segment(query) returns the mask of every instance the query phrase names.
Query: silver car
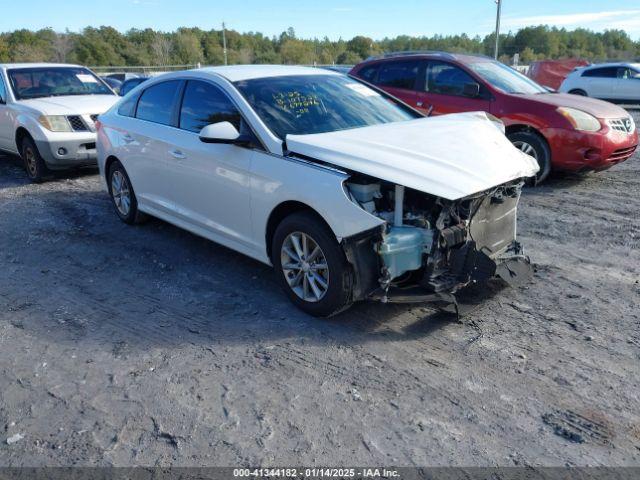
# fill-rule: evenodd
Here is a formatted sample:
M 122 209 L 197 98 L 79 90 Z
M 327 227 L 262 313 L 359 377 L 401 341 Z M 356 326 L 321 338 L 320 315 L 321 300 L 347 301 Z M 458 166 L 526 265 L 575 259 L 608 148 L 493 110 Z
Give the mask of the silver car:
M 77 65 L 28 63 L 24 64 L 0 64 L 0 150 L 22 156 L 29 179 L 35 182 L 41 182 L 51 170 L 58 170 L 73 167 L 96 164 L 96 140 L 95 125 L 98 115 L 110 108 L 119 98 L 107 84 L 87 68 Z

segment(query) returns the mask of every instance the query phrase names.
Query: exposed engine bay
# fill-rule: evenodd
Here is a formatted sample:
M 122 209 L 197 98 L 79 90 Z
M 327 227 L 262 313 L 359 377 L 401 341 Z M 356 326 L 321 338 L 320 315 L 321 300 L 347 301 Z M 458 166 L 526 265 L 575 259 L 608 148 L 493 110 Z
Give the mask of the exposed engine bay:
M 510 284 L 519 283 L 531 277 L 530 263 L 516 239 L 517 208 L 523 184 L 519 179 L 474 195 L 453 201 L 362 175 L 352 175 L 344 185 L 349 198 L 367 212 L 386 221 L 382 227 L 345 240 L 344 245 L 348 259 L 360 273 L 361 283 L 355 290 L 359 298 L 378 298 L 383 301 L 424 301 L 451 298 L 452 294 L 469 284 L 499 276 Z

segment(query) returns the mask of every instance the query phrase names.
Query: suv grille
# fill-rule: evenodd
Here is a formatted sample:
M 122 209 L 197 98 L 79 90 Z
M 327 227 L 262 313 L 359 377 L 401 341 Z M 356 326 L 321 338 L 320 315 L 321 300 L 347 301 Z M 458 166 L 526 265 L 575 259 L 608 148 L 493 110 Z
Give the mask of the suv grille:
M 72 129 L 75 131 L 89 131 L 89 129 L 81 117 L 77 115 L 70 115 L 72 116 L 67 116 L 67 118 L 70 124 Z
M 612 119 L 608 120 L 608 124 L 613 130 L 618 131 L 625 133 L 633 133 L 635 130 L 635 125 L 631 117 L 625 117 L 627 118 L 616 119 Z

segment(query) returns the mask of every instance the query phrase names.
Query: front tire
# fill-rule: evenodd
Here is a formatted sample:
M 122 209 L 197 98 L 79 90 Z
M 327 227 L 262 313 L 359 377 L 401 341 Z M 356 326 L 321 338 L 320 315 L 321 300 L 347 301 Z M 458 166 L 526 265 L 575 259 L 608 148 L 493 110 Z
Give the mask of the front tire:
M 120 219 L 127 224 L 134 224 L 141 223 L 148 217 L 138 210 L 138 206 L 137 199 L 130 180 L 124 168 L 120 162 L 116 160 L 110 165 L 107 176 L 107 182 L 111 199 L 115 210 Z
M 34 183 L 42 183 L 47 175 L 49 174 L 49 171 L 44 160 L 40 154 L 33 140 L 29 137 L 25 136 L 21 143 L 21 156 L 23 160 L 26 172 L 30 180 Z
M 352 303 L 353 278 L 352 271 L 344 253 L 330 229 L 317 215 L 307 211 L 295 213 L 285 218 L 276 229 L 272 244 L 272 262 L 279 282 L 292 302 L 308 314 L 319 317 L 330 317 L 347 309 Z
M 522 131 L 511 134 L 507 136 L 514 146 L 523 152 L 533 157 L 538 162 L 540 169 L 535 178 L 535 185 L 545 180 L 551 172 L 551 156 L 550 149 L 546 141 L 538 134 L 531 132 Z

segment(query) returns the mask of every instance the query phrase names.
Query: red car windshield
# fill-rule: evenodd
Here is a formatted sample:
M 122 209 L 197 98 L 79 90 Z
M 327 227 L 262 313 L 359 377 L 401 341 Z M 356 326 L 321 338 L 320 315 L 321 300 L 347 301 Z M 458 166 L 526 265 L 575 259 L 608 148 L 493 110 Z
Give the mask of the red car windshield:
M 546 89 L 527 77 L 513 69 L 501 63 L 492 61 L 480 61 L 476 62 L 470 62 L 465 65 L 472 70 L 482 78 L 494 87 L 511 94 L 532 94 L 549 93 Z

